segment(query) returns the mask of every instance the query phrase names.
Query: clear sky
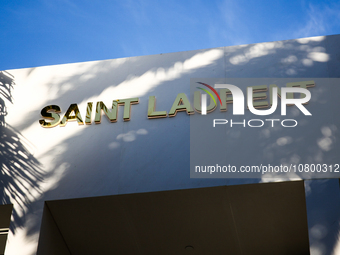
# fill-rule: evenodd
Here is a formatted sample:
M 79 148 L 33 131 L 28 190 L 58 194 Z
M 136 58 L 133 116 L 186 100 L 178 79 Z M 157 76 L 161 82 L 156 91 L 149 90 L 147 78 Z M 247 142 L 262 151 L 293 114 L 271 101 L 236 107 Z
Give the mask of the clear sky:
M 327 1 L 317 0 L 204 0 L 176 0 L 172 1 L 138 0 L 0 0 L 1 5 L 0 12 L 0 38 L 1 59 L 0 70 L 47 65 L 107 59 L 183 51 L 233 45 L 299 38 L 312 36 L 336 34 L 340 34 L 340 0 L 331 0 Z

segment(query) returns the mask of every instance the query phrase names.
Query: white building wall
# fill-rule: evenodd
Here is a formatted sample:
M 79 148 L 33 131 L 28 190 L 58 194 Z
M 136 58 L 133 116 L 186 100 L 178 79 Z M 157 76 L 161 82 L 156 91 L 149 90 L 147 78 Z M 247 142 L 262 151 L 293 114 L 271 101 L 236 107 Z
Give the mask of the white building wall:
M 195 77 L 211 78 L 307 77 L 324 78 L 329 77 L 338 78 L 340 74 L 340 50 L 338 46 L 340 42 L 340 36 L 328 36 L 293 40 L 227 47 L 203 50 L 80 63 L 13 70 L 7 71 L 14 76 L 15 85 L 4 92 L 10 95 L 12 99 L 2 97 L 8 113 L 5 117 L 5 125 L 2 130 L 4 149 L 7 153 L 1 160 L 3 172 L 2 193 L 3 204 L 14 203 L 14 208 L 6 255 L 30 255 L 36 252 L 43 209 L 44 201 L 51 200 L 179 189 L 261 182 L 257 179 L 190 179 L 189 166 L 189 116 L 184 112 L 180 112 L 174 118 L 147 119 L 148 97 L 156 94 L 157 102 L 157 110 L 169 111 L 178 93 L 190 94 L 190 78 Z M 335 240 L 339 231 L 339 180 L 306 181 L 307 206 L 312 254 L 332 254 L 339 240 Z M 76 122 L 68 123 L 65 127 L 41 128 L 39 122 L 41 109 L 48 105 L 57 105 L 61 107 L 61 117 L 72 103 L 77 103 L 84 121 L 87 102 L 103 101 L 107 106 L 111 105 L 112 100 L 139 97 L 140 103 L 131 107 L 131 121 L 123 122 L 123 106 L 119 107 L 118 121 L 111 124 L 103 115 L 101 124 L 96 124 L 79 126 Z M 338 116 L 339 109 L 334 109 L 334 116 Z M 334 122 L 339 127 L 339 119 Z

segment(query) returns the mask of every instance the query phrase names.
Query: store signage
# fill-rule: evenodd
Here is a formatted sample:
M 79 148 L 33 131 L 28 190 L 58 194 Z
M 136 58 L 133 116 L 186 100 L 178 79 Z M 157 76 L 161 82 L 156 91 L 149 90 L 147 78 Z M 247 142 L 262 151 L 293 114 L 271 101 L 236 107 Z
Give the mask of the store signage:
M 179 93 L 175 99 L 170 111 L 156 111 L 156 96 L 149 96 L 147 116 L 149 119 L 169 117 L 174 117 L 180 111 L 186 111 L 188 115 L 194 114 L 195 111 L 204 115 L 217 109 L 217 98 L 220 105 L 220 111 L 227 111 L 227 105 L 233 103 L 233 115 L 244 115 L 245 110 L 244 95 L 241 89 L 234 85 L 228 84 L 217 84 L 213 87 L 207 84 L 199 82 L 199 84 L 207 88 L 197 87 L 199 90 L 194 92 L 194 99 L 193 103 L 194 107 L 192 107 L 185 93 Z M 300 81 L 302 82 L 287 83 L 286 87 L 278 88 L 275 84 L 269 85 L 269 97 L 270 101 L 265 101 L 267 97 L 268 86 L 266 85 L 247 87 L 247 106 L 251 113 L 261 116 L 269 115 L 275 112 L 278 102 L 278 97 L 281 97 L 281 115 L 286 115 L 286 106 L 295 105 L 305 115 L 313 115 L 302 105 L 308 103 L 311 97 L 311 93 L 307 88 L 316 86 L 314 81 Z M 62 109 L 57 105 L 48 105 L 41 110 L 41 114 L 43 118 L 39 120 L 40 125 L 45 128 L 50 128 L 58 126 L 65 127 L 68 122 L 73 121 L 77 121 L 79 125 L 92 125 L 93 102 L 88 102 L 86 107 L 85 120 L 84 122 L 77 104 L 71 104 L 62 118 L 59 114 Z M 123 121 L 129 121 L 131 117 L 131 106 L 139 103 L 139 98 L 123 99 L 113 100 L 110 108 L 101 101 L 96 102 L 94 123 L 100 124 L 103 112 L 110 122 L 117 122 L 118 110 L 120 106 L 124 108 L 123 117 Z M 229 123 L 222 119 L 214 120 L 213 125 Z M 207 94 L 211 97 L 210 104 L 207 106 Z M 293 94 L 300 94 L 300 98 L 295 98 Z M 219 93 L 214 89 L 220 89 Z M 201 95 L 201 91 L 207 93 Z M 265 110 L 262 108 L 267 108 L 271 107 Z

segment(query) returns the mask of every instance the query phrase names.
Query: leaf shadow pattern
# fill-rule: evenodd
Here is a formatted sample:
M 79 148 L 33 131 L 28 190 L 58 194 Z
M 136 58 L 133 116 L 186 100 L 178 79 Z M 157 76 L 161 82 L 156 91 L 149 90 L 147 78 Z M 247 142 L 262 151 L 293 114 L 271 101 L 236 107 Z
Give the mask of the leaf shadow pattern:
M 15 229 L 24 225 L 25 221 L 25 212 L 32 202 L 31 199 L 32 198 L 41 192 L 39 185 L 43 179 L 43 171 L 39 162 L 30 151 L 30 144 L 18 131 L 5 122 L 5 117 L 7 114 L 6 102 L 13 103 L 12 90 L 14 85 L 15 85 L 13 76 L 7 72 L 1 72 L 0 73 L 0 164 L 1 168 L 0 177 L 0 186 L 1 204 L 14 204 L 18 205 L 13 208 L 11 225 L 10 229 L 15 235 Z

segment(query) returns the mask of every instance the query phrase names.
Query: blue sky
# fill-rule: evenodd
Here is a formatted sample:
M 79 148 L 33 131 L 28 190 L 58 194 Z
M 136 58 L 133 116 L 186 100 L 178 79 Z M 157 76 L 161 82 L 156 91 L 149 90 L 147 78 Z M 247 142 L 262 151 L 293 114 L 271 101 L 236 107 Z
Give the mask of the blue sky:
M 106 59 L 182 51 L 261 42 L 299 38 L 312 36 L 336 34 L 340 34 L 340 1 L 300 0 L 261 0 L 257 1 L 245 0 L 213 0 L 209 1 L 195 0 L 158 1 L 144 0 L 95 0 L 0 0 L 1 4 L 0 12 L 1 58 L 0 70 Z

